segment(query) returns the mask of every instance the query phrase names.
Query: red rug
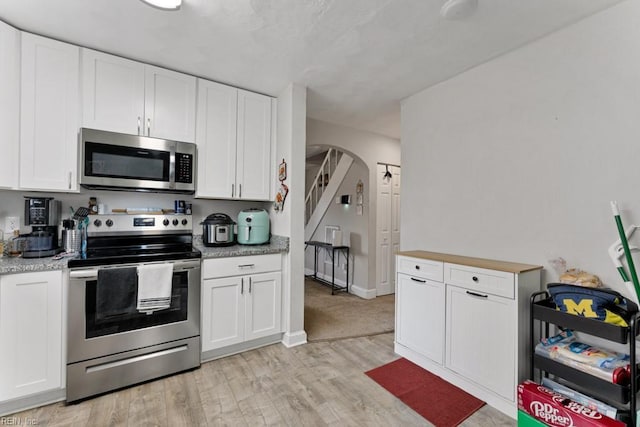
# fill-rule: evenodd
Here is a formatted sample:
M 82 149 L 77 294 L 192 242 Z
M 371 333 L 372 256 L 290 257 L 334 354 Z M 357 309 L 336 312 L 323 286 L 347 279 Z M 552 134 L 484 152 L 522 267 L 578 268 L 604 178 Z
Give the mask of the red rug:
M 426 419 L 438 427 L 457 426 L 463 421 L 485 404 L 485 403 L 439 377 L 434 375 L 415 364 L 403 358 L 402 358 L 364 373 L 367 375 Z

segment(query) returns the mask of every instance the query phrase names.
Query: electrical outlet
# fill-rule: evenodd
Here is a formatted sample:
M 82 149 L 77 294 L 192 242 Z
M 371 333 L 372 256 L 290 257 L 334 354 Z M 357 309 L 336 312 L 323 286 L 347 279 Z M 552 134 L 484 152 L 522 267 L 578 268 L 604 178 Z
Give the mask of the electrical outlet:
M 10 233 L 14 231 L 15 230 L 19 230 L 20 228 L 20 218 L 18 217 L 6 217 L 5 224 L 5 231 L 6 233 Z

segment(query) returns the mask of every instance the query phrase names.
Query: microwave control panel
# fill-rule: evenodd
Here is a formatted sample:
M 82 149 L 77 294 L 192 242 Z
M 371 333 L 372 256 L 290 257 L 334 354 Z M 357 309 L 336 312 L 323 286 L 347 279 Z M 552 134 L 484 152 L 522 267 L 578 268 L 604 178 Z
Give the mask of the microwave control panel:
M 193 155 L 189 154 L 181 153 L 175 153 L 176 162 L 175 167 L 176 168 L 175 175 L 175 181 L 182 183 L 193 183 Z

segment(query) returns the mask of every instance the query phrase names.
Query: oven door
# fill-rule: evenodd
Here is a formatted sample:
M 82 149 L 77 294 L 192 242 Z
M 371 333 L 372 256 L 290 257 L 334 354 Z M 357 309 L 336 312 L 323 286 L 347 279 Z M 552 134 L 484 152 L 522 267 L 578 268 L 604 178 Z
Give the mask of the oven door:
M 68 337 L 67 362 L 72 363 L 200 335 L 200 260 L 173 261 L 171 300 L 169 308 L 148 313 L 137 311 L 137 277 L 135 273 L 138 264 L 129 264 L 92 268 L 72 269 L 69 274 Z

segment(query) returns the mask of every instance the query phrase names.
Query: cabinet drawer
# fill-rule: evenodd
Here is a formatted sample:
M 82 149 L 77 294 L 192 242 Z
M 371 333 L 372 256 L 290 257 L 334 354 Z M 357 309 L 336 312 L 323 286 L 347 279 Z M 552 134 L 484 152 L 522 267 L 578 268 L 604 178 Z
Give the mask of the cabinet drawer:
M 203 279 L 241 275 L 246 275 L 265 272 L 281 270 L 281 255 L 277 253 L 276 254 L 256 255 L 236 257 L 209 259 L 203 260 L 202 273 Z
M 443 263 L 439 261 L 435 261 L 419 258 L 401 256 L 397 256 L 397 272 L 406 274 L 412 276 L 428 279 L 440 282 L 443 282 Z
M 515 297 L 514 283 L 514 274 L 512 273 L 465 266 L 454 264 L 445 263 L 444 268 L 444 280 L 446 283 L 466 288 L 472 291 L 491 294 L 512 299 Z

